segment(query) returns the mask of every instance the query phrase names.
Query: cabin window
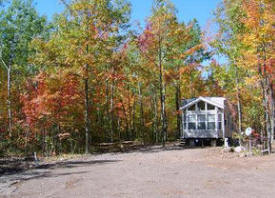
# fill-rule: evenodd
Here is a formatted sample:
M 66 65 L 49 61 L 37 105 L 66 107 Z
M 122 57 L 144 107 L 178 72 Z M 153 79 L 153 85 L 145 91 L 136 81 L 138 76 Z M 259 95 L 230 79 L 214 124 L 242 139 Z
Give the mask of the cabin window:
M 196 105 L 195 104 L 193 105 L 187 109 L 190 111 L 195 111 L 196 109 Z
M 214 129 L 215 129 L 215 114 L 208 114 L 207 119 L 207 123 L 208 121 L 207 125 L 207 129 L 211 130 Z
M 196 123 L 195 122 L 193 123 L 188 123 L 188 129 L 196 129 Z
M 188 115 L 187 119 L 188 117 L 188 129 L 196 129 L 196 115 L 194 114 L 192 115 Z
M 188 115 L 187 118 L 188 122 L 196 122 L 196 115 L 194 114 L 190 114 L 192 115 Z
M 206 128 L 206 115 L 204 114 L 198 114 L 198 129 L 205 130 Z
M 215 106 L 211 105 L 212 104 L 207 104 L 207 110 L 215 110 Z
M 205 103 L 203 101 L 199 101 L 201 102 L 198 102 L 198 107 L 199 111 L 204 111 L 205 109 Z

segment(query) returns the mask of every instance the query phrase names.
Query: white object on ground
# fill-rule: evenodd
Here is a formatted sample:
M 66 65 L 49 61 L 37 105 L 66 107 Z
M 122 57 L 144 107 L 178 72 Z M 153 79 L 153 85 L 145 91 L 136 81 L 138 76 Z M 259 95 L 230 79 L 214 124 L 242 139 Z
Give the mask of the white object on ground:
M 229 146 L 228 138 L 225 138 L 224 141 L 224 147 L 226 148 L 230 147 Z
M 253 128 L 250 127 L 246 128 L 245 133 L 248 137 L 249 136 L 252 134 L 252 129 Z
M 238 153 L 243 152 L 241 151 L 245 151 L 245 148 L 241 146 L 239 146 L 235 148 L 234 151 Z

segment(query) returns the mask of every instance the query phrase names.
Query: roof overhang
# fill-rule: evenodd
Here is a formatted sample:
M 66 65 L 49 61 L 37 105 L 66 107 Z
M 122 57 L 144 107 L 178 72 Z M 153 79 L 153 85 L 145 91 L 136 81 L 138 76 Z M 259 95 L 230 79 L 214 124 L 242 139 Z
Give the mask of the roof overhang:
M 189 107 L 199 102 L 199 101 L 203 101 L 219 108 L 224 109 L 224 106 L 222 106 L 219 104 L 209 100 L 203 97 L 200 97 L 195 100 L 191 102 L 180 108 L 180 110 L 184 110 Z

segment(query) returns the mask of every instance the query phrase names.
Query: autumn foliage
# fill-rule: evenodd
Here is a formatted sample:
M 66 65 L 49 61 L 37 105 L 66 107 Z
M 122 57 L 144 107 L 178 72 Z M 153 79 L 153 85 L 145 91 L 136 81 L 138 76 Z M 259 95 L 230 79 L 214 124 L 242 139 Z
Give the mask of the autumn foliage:
M 224 1 L 216 12 L 216 21 L 219 25 L 219 32 L 210 42 L 205 40 L 204 33 L 195 19 L 187 23 L 179 21 L 175 6 L 168 0 L 154 0 L 151 14 L 147 19 L 144 27 L 136 28 L 129 25 L 130 17 L 130 3 L 123 0 L 114 1 L 108 0 L 77 0 L 72 2 L 62 1 L 67 9 L 57 16 L 51 23 L 47 23 L 44 18 L 40 18 L 33 7 L 29 5 L 36 23 L 36 28 L 32 28 L 33 21 L 26 21 L 30 28 L 25 31 L 27 35 L 21 39 L 24 43 L 20 43 L 18 39 L 13 41 L 17 45 L 5 47 L 9 40 L 24 34 L 8 26 L 7 18 L 0 16 L 0 23 L 10 30 L 11 37 L 7 38 L 8 33 L 1 29 L 0 56 L 2 62 L 0 69 L 0 136 L 3 141 L 0 147 L 6 150 L 18 150 L 26 153 L 36 151 L 49 155 L 64 152 L 88 152 L 103 142 L 121 142 L 125 140 L 140 141 L 145 144 L 162 143 L 180 138 L 181 124 L 181 99 L 202 96 L 224 96 L 230 99 L 235 105 L 239 105 L 242 115 L 238 121 L 241 129 L 250 126 L 263 133 L 271 135 L 270 129 L 275 124 L 271 122 L 274 112 L 274 2 L 270 0 L 242 0 Z M 225 56 L 228 61 L 222 65 L 215 61 L 216 54 Z M 23 0 L 14 0 L 11 11 L 19 9 Z M 21 51 L 13 56 L 9 54 Z M 24 50 L 20 51 L 21 48 L 24 44 Z

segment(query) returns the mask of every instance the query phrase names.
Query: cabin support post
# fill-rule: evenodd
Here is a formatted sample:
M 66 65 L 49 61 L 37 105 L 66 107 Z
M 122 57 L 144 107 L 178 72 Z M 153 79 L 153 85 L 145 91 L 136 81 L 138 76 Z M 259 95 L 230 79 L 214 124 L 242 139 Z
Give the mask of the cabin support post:
M 189 142 L 189 146 L 193 147 L 194 145 L 195 147 L 195 140 L 194 139 L 190 139 Z
M 211 145 L 212 147 L 216 147 L 217 145 L 217 140 L 215 139 L 211 139 Z

